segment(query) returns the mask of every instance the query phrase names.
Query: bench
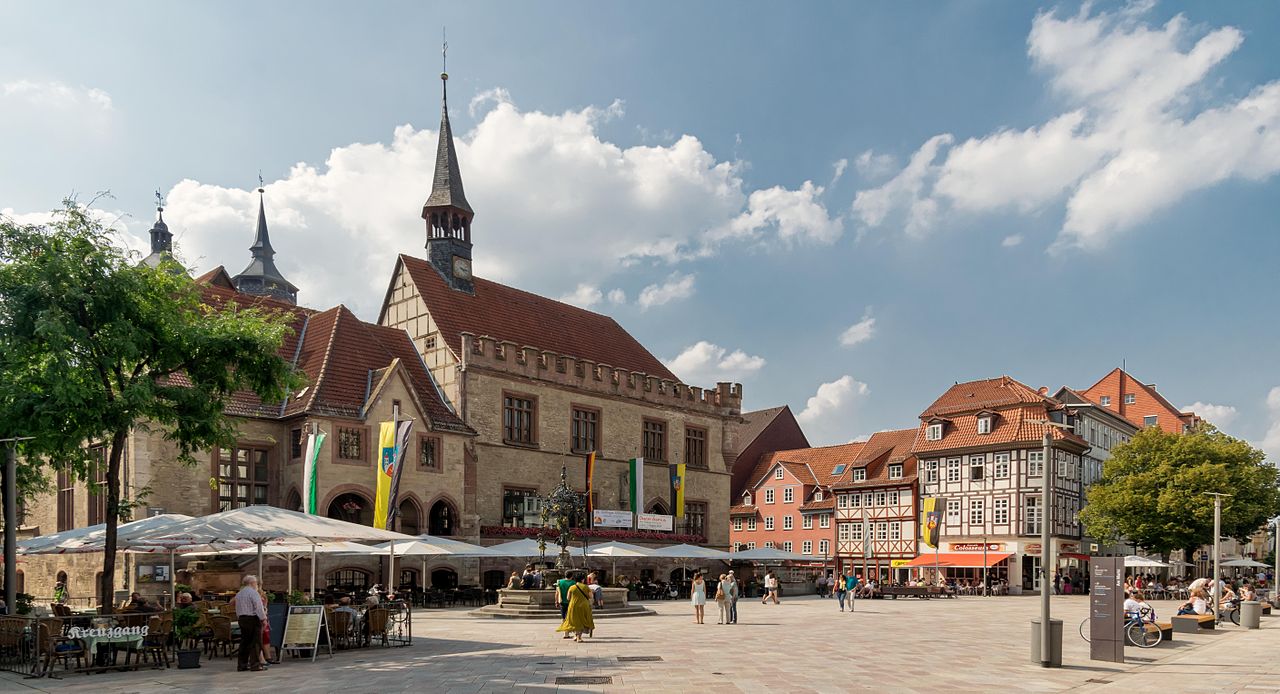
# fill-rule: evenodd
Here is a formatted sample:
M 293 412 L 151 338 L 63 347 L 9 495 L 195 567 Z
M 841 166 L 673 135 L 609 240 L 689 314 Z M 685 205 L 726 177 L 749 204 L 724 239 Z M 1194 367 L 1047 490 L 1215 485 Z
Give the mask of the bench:
M 1162 643 L 1172 641 L 1174 630 L 1171 622 L 1157 622 L 1153 624 L 1148 623 L 1144 626 L 1148 631 L 1157 630 L 1162 632 Z
M 1272 605 L 1268 602 L 1261 602 L 1261 614 L 1267 616 L 1271 615 L 1272 609 Z
M 881 596 L 894 599 L 900 596 L 907 597 L 914 597 L 922 599 L 929 599 L 935 597 L 955 597 L 954 592 L 942 588 L 927 586 L 888 586 L 877 589 L 877 596 Z
M 1198 633 L 1202 631 L 1209 631 L 1215 629 L 1215 619 L 1212 614 L 1200 615 L 1176 615 L 1171 618 L 1171 624 L 1174 632 L 1183 633 Z

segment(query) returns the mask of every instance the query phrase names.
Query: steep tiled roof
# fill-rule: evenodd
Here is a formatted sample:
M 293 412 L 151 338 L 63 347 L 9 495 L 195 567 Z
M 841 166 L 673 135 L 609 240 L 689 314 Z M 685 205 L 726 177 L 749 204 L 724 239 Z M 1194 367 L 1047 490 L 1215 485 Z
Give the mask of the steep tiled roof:
M 835 498 L 832 496 L 824 496 L 823 500 L 819 501 L 810 501 L 804 504 L 800 508 L 800 512 L 815 512 L 831 510 L 835 509 Z
M 739 446 L 744 449 L 754 440 L 781 414 L 788 409 L 787 405 L 749 412 L 743 412 L 741 416 L 743 421 L 739 426 Z
M 739 505 L 731 506 L 729 510 L 730 515 L 753 515 L 756 511 L 756 506 L 741 504 Z
M 1035 403 L 1052 402 L 1050 398 L 1006 375 L 996 378 L 972 381 L 955 384 L 921 413 L 920 417 L 941 416 L 964 412 L 975 412 L 985 408 L 997 408 L 1025 403 Z
M 667 367 L 610 317 L 477 277 L 473 278 L 475 295 L 453 290 L 427 261 L 402 254 L 398 259 L 412 279 L 449 348 L 457 355 L 461 355 L 461 333 L 466 332 L 534 347 L 675 381 L 679 380 Z
M 1020 443 L 1035 443 L 1041 441 L 1046 427 L 1036 421 L 1043 420 L 1048 416 L 1047 402 L 1043 404 L 1001 408 L 994 419 L 991 434 L 979 434 L 977 430 L 977 413 L 965 414 L 948 418 L 944 425 L 943 438 L 935 441 L 927 440 L 925 434 L 927 420 L 923 422 L 917 431 L 912 451 L 919 455 L 953 449 L 960 449 Z M 1083 446 L 1088 446 L 1080 437 L 1056 427 L 1049 427 L 1053 440 L 1073 442 Z
M 898 485 L 911 483 L 916 478 L 916 460 L 911 450 L 916 437 L 917 430 L 913 428 L 877 432 L 870 437 L 855 460 L 833 484 L 833 489 L 844 489 L 877 486 L 888 484 Z M 903 478 L 890 480 L 888 476 L 888 468 L 889 464 L 903 464 Z M 852 474 L 853 469 L 865 469 L 865 480 L 854 482 Z
M 763 456 L 750 477 L 753 488 L 759 484 L 776 463 L 781 463 L 804 484 L 819 484 L 826 487 L 836 479 L 831 475 L 838 464 L 850 465 L 865 445 L 865 441 L 845 444 L 822 447 L 777 451 Z
M 1144 416 L 1164 414 L 1170 415 L 1159 419 L 1161 427 L 1171 432 L 1181 431 L 1182 425 L 1195 425 L 1203 420 L 1193 412 L 1183 412 L 1162 395 L 1153 385 L 1142 382 L 1117 366 L 1097 382 L 1081 392 L 1091 400 L 1098 402 L 1103 395 L 1112 397 L 1112 403 L 1108 408 L 1140 427 L 1145 425 Z M 1123 394 L 1141 392 L 1137 403 L 1125 405 L 1122 401 Z

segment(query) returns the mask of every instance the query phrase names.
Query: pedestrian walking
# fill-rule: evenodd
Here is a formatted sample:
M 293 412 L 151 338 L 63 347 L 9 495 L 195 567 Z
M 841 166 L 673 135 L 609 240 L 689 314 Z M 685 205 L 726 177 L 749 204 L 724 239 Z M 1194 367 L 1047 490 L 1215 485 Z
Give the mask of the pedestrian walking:
M 563 623 L 567 618 L 567 614 L 569 606 L 569 589 L 575 585 L 576 581 L 573 579 L 572 574 L 567 574 L 556 582 L 554 596 L 554 601 L 560 612 Z M 571 638 L 571 634 L 566 631 L 563 638 L 567 639 Z
M 729 614 L 727 597 L 725 591 L 725 586 L 727 577 L 724 573 L 719 576 L 717 587 L 715 594 L 715 601 L 717 604 L 719 614 L 717 624 L 724 624 L 728 623 Z
M 833 581 L 832 588 L 832 592 L 838 603 L 840 611 L 843 612 L 845 608 L 846 594 L 847 596 L 846 586 L 843 578 L 837 578 Z
M 844 578 L 844 583 L 846 592 L 846 596 L 851 613 L 854 608 L 854 602 L 859 585 L 859 579 L 853 572 L 852 568 L 847 568 Z
M 704 615 L 706 599 L 706 584 L 701 571 L 697 571 L 693 578 L 691 588 L 691 603 L 694 608 L 695 623 L 700 624 L 704 624 Z
M 778 579 L 772 571 L 768 571 L 764 579 L 764 585 L 766 593 L 761 603 L 766 605 L 768 600 L 772 599 L 775 605 L 780 604 L 778 597 Z
M 234 599 L 234 604 L 241 635 L 238 656 L 238 671 L 260 671 L 264 669 L 261 660 L 261 646 L 262 626 L 267 620 L 266 612 L 261 598 L 258 592 L 258 579 L 252 575 L 246 575 L 242 581 L 242 590 L 237 593 Z
M 726 623 L 731 624 L 738 624 L 737 602 L 741 594 L 741 586 L 737 581 L 733 569 L 727 572 L 724 584 L 724 589 L 728 613 L 728 619 Z
M 581 643 L 583 634 L 594 631 L 594 624 L 591 603 L 592 599 L 591 592 L 585 583 L 582 572 L 577 572 L 574 577 L 574 581 L 568 592 L 568 605 L 565 619 L 557 630 L 573 637 L 576 642 Z

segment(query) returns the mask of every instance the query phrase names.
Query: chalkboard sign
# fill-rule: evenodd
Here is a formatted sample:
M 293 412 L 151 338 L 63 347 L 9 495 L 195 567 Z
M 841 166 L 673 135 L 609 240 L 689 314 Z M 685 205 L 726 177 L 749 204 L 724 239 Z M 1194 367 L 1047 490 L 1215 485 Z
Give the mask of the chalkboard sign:
M 289 609 L 289 605 L 282 603 L 271 603 L 267 607 L 271 646 L 275 652 L 279 652 L 283 641 L 284 633 Z
M 332 658 L 332 647 L 329 641 L 324 607 L 320 605 L 308 606 L 289 606 L 285 627 L 282 631 L 281 652 L 292 651 L 304 657 L 309 653 L 313 661 L 321 645 L 327 645 Z

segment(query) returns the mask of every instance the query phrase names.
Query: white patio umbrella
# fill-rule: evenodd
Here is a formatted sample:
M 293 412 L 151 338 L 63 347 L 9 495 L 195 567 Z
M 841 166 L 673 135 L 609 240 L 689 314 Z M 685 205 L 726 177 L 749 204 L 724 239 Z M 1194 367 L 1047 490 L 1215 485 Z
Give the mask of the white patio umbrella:
M 293 592 L 293 562 L 304 556 L 311 556 L 314 562 L 316 554 L 341 554 L 386 555 L 386 550 L 378 547 L 345 541 L 320 543 L 302 542 L 274 542 L 261 545 L 262 554 L 284 559 L 288 565 L 288 591 Z M 258 546 L 250 544 L 237 549 L 222 551 L 213 550 L 188 553 L 190 556 L 238 556 L 258 554 Z M 314 571 L 312 571 L 311 594 L 315 595 Z
M 1269 565 L 1247 558 L 1232 559 L 1234 560 L 1225 561 L 1221 563 L 1221 567 L 1242 568 L 1268 568 Z
M 539 547 L 538 540 L 527 538 L 487 547 L 486 549 L 496 552 L 498 556 L 517 558 L 541 557 L 545 554 Z M 556 545 L 549 543 L 546 547 L 546 552 L 556 552 Z
M 411 541 L 387 543 L 378 546 L 380 550 L 393 552 L 397 557 L 416 556 L 422 557 L 422 576 L 423 588 L 426 587 L 428 556 L 451 556 L 463 558 L 504 557 L 509 556 L 495 551 L 490 548 L 447 538 L 425 534 L 414 537 Z
M 686 544 L 678 544 L 654 549 L 650 556 L 683 559 L 696 559 L 729 560 L 736 556 L 731 553 L 706 547 Z
M 412 541 L 412 536 L 330 518 L 264 505 L 253 505 L 229 510 L 190 520 L 162 531 L 141 534 L 137 539 L 150 543 L 176 543 L 251 542 L 258 545 L 258 575 L 262 574 L 263 559 L 262 545 L 272 542 L 319 543 L 341 541 L 381 542 L 386 541 Z M 312 584 L 314 585 L 315 560 L 313 556 L 312 567 Z
M 1125 568 L 1167 568 L 1169 564 L 1151 558 L 1138 555 L 1127 555 L 1124 559 Z
M 604 557 L 621 558 L 644 557 L 652 556 L 654 550 L 636 545 L 615 541 L 589 546 L 585 555 L 595 557 Z
M 813 557 L 773 548 L 759 548 L 755 549 L 731 553 L 731 559 L 735 561 L 748 561 L 760 563 L 779 561 L 812 561 Z

